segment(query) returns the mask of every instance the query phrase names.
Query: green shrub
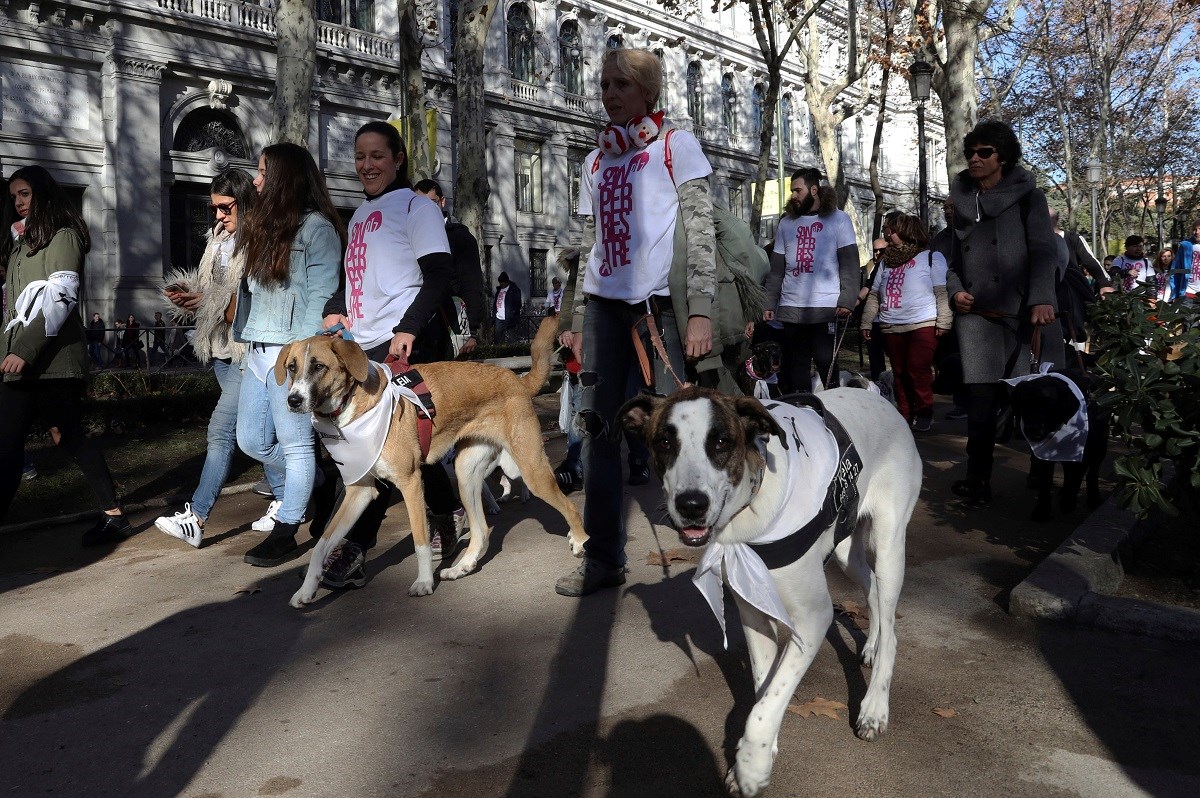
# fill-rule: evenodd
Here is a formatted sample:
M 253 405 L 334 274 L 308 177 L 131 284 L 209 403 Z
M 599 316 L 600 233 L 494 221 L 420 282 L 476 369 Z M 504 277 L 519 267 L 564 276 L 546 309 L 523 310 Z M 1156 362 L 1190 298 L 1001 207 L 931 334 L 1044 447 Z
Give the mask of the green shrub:
M 1155 508 L 1169 515 L 1200 511 L 1200 329 L 1195 311 L 1176 303 L 1153 303 L 1151 290 L 1143 286 L 1126 294 L 1110 294 L 1092 308 L 1093 350 L 1098 353 L 1097 374 L 1100 381 L 1097 403 L 1112 414 L 1113 431 L 1128 445 L 1128 452 L 1115 459 L 1114 468 L 1118 481 L 1118 499 L 1141 518 Z M 1164 464 L 1173 464 L 1172 473 L 1164 485 Z

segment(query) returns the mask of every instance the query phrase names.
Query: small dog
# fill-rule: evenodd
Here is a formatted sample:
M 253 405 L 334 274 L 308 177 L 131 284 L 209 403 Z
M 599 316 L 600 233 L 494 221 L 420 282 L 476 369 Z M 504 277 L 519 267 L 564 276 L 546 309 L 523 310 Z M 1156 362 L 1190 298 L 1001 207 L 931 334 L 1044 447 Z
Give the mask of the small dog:
M 497 462 L 513 462 L 533 493 L 559 511 L 569 525 L 569 544 L 578 556 L 587 538 L 578 508 L 560 492 L 545 452 L 540 426 L 531 400 L 548 378 L 558 320 L 544 319 L 531 346 L 533 366 L 523 377 L 489 363 L 443 362 L 419 365 L 419 372 L 436 408 L 427 452 L 423 454 L 416 406 L 400 397 L 384 427 L 382 445 L 363 477 L 346 486 L 345 497 L 314 548 L 304 583 L 289 602 L 298 608 L 315 600 L 325 558 L 347 533 L 376 493 L 376 477 L 400 488 L 412 530 L 419 573 L 408 594 L 427 595 L 433 591 L 433 574 L 420 465 L 438 463 L 452 447 L 456 447 L 455 470 L 472 532 L 468 548 L 453 566 L 439 571 L 442 579 L 456 579 L 471 573 L 487 548 L 489 533 L 480 496 L 483 479 Z M 280 386 L 290 379 L 288 403 L 293 413 L 312 413 L 327 420 L 339 433 L 381 402 L 391 402 L 388 368 L 370 362 L 357 343 L 326 335 L 319 335 L 283 346 L 275 365 L 275 377 Z M 368 450 L 362 466 L 372 455 Z
M 889 717 L 889 693 L 896 655 L 895 612 L 904 576 L 906 528 L 920 491 L 922 464 L 910 430 L 892 406 L 880 396 L 860 389 L 832 389 L 817 398 L 797 394 L 764 404 L 750 397 L 731 398 L 703 388 L 686 388 L 666 399 L 641 395 L 624 405 L 619 417 L 625 426 L 644 435 L 664 487 L 668 511 L 685 546 L 708 545 L 694 579 L 723 624 L 720 578 L 732 588 L 747 640 L 757 699 L 725 782 L 733 795 L 758 796 L 769 782 L 780 727 L 787 705 L 834 619 L 823 563 L 830 555 L 864 589 L 870 609 L 869 631 L 860 659 L 874 670 L 856 722 L 857 735 L 871 741 L 886 731 Z
M 1088 508 L 1095 509 L 1101 502 L 1098 480 L 1100 467 L 1107 454 L 1109 423 L 1108 416 L 1090 401 L 1084 376 L 1077 372 L 1045 372 L 1004 381 L 1012 385 L 1010 404 L 1015 425 L 1021 431 L 1033 451 L 1029 480 L 1038 493 L 1031 517 L 1034 521 L 1046 521 L 1053 517 L 1051 496 L 1055 461 L 1063 464 L 1063 486 L 1059 496 L 1059 507 L 1062 513 L 1073 513 L 1077 506 L 1079 490 L 1086 475 Z
M 778 398 L 782 392 L 777 380 L 782 364 L 782 349 L 776 341 L 763 341 L 753 346 L 751 358 L 744 363 L 737 375 L 739 386 L 746 395 L 762 398 Z

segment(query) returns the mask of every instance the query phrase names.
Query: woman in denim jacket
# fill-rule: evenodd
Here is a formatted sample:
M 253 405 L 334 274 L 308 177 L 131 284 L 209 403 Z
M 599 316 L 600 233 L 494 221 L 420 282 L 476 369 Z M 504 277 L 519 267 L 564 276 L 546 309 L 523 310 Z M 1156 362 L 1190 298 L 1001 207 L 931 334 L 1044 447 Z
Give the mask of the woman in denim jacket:
M 254 182 L 259 194 L 258 204 L 246 218 L 238 238 L 237 251 L 245 256 L 245 277 L 241 286 L 234 328 L 235 339 L 250 345 L 237 410 L 237 440 L 241 449 L 267 466 L 268 480 L 277 480 L 274 470 L 285 473 L 283 484 L 271 486 L 277 500 L 255 528 L 271 530 L 269 537 L 246 553 L 244 560 L 251 565 L 270 567 L 286 562 L 301 554 L 294 538 L 311 494 L 317 470 L 313 431 L 309 415 L 291 412 L 287 404 L 287 386 L 277 384 L 272 370 L 282 346 L 320 332 L 324 305 L 338 288 L 346 236 L 321 174 L 308 151 L 296 144 L 282 143 L 267 147 L 259 160 L 258 175 Z

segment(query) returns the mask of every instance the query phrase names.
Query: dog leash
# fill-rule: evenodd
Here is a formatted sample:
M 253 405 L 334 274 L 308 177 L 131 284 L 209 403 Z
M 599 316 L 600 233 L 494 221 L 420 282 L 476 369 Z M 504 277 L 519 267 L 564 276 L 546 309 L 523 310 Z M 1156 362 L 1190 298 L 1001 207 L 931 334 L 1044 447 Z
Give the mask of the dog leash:
M 345 340 L 354 341 L 354 336 L 340 321 L 333 326 L 323 330 L 319 333 L 320 335 L 333 336 L 340 332 L 343 333 L 341 337 Z
M 850 326 L 850 316 L 835 317 L 835 332 L 840 325 L 841 331 L 836 338 L 830 365 L 829 371 L 826 377 L 824 385 L 828 389 L 831 384 L 833 374 L 837 367 L 837 358 L 844 338 Z
M 634 323 L 631 329 L 631 336 L 634 348 L 637 355 L 645 386 L 652 389 L 655 384 L 651 363 L 638 330 L 640 324 L 645 323 L 653 346 L 656 353 L 663 363 L 667 372 L 673 379 L 678 390 L 685 388 L 688 384 L 680 380 L 671 364 L 652 314 L 648 312 Z

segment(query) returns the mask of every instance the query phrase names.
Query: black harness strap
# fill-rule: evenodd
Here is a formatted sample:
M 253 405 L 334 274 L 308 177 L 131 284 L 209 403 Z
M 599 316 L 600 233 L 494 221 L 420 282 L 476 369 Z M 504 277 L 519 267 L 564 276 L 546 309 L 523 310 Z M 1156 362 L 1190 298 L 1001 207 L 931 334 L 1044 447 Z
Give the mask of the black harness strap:
M 823 405 L 819 398 L 811 394 L 792 394 L 778 400 L 799 407 L 809 407 L 819 414 L 834 437 L 838 448 L 839 458 L 834 476 L 828 487 L 821 511 L 798 531 L 776 541 L 760 544 L 748 544 L 762 559 L 769 570 L 779 569 L 797 561 L 808 552 L 826 530 L 833 526 L 835 546 L 851 534 L 857 522 L 859 495 L 857 480 L 863 468 L 862 460 L 844 427 Z M 769 412 L 776 403 L 763 403 Z

